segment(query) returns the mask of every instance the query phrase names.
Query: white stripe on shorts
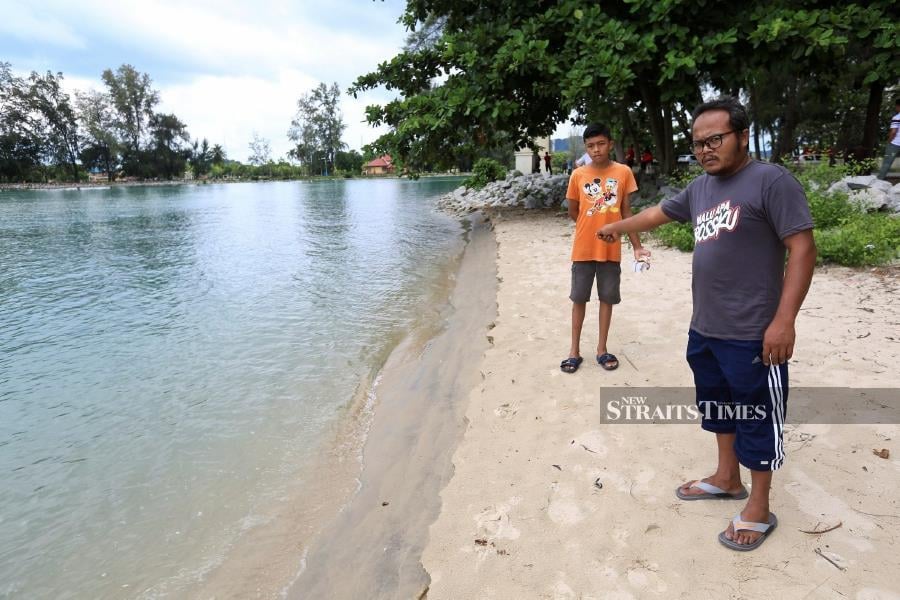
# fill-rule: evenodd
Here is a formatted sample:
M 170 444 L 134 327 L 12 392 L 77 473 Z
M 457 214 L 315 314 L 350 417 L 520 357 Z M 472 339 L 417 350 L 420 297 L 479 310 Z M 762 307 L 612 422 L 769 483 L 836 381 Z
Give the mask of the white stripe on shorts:
M 784 459 L 783 434 L 784 416 L 783 388 L 779 365 L 771 364 L 769 368 L 768 378 L 770 397 L 772 404 L 772 422 L 774 438 L 774 453 L 775 457 L 770 463 L 770 469 L 774 471 L 782 466 Z

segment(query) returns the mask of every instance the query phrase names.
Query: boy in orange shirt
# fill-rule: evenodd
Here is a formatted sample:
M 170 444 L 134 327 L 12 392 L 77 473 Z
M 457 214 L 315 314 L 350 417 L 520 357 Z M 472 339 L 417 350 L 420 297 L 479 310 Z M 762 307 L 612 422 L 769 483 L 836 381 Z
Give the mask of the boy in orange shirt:
M 629 195 L 638 189 L 631 169 L 610 159 L 609 155 L 613 144 L 609 128 L 600 124 L 589 124 L 582 137 L 591 162 L 574 170 L 570 178 L 566 196 L 569 216 L 576 222 L 572 254 L 572 273 L 570 298 L 572 302 L 572 333 L 569 357 L 561 362 L 560 368 L 565 373 L 575 373 L 583 360 L 580 353 L 580 336 L 594 279 L 596 279 L 599 304 L 599 337 L 596 360 L 606 370 L 615 370 L 619 364 L 617 358 L 606 349 L 613 305 L 620 302 L 621 242 L 607 243 L 598 239 L 596 233 L 602 225 L 630 217 L 632 213 L 629 202 Z M 642 248 L 638 234 L 628 234 L 634 250 L 635 261 L 649 256 L 650 252 Z

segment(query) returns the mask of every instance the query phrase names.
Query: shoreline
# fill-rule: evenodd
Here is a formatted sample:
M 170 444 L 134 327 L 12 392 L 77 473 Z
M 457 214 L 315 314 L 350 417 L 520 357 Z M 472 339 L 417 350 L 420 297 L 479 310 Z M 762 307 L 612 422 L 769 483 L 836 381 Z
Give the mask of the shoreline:
M 0 191 L 79 191 L 83 189 L 103 189 L 115 187 L 153 187 L 187 185 L 207 185 L 253 183 L 317 182 L 322 181 L 353 181 L 358 180 L 369 181 L 391 179 L 414 181 L 408 177 L 393 175 L 374 176 L 356 175 L 352 177 L 334 176 L 313 176 L 301 178 L 285 179 L 218 179 L 214 180 L 206 179 L 192 179 L 160 181 L 149 180 L 135 181 L 89 182 L 19 183 L 0 183 Z M 448 178 L 465 177 L 467 173 L 457 174 L 449 173 L 422 174 L 416 179 Z
M 753 553 L 732 552 L 715 539 L 743 502 L 678 502 L 673 492 L 682 482 L 711 474 L 715 466 L 714 441 L 696 425 L 602 423 L 611 388 L 694 387 L 684 356 L 691 309 L 691 255 L 651 243 L 653 268 L 645 273 L 631 273 L 629 257 L 623 261 L 622 304 L 615 308 L 608 348 L 622 360 L 619 370 L 605 373 L 592 359 L 597 333 L 596 308 L 589 308 L 582 339 L 583 366 L 573 375 L 561 373 L 557 365 L 569 346 L 568 259 L 573 228 L 564 215 L 518 211 L 494 216 L 498 248 L 498 311 L 493 345 L 480 361 L 484 379 L 466 399 L 468 427 L 453 456 L 454 476 L 441 493 L 441 514 L 432 525 L 422 561 L 432 580 L 427 599 L 636 598 L 711 597 L 726 592 L 734 597 L 829 598 L 838 595 L 866 600 L 898 597 L 892 571 L 895 542 L 891 533 L 900 518 L 900 503 L 893 492 L 900 484 L 900 425 L 790 424 L 791 401 L 784 438 L 788 459 L 773 481 L 772 508 L 782 522 L 772 538 Z M 900 307 L 895 299 L 900 287 L 900 269 L 860 270 L 830 266 L 819 269 L 797 322 L 797 345 L 791 368 L 791 386 L 831 386 L 900 387 L 900 379 L 890 364 L 900 364 Z M 875 449 L 889 448 L 889 460 L 873 454 Z M 839 523 L 843 525 L 818 535 L 808 534 Z
M 495 306 L 494 239 L 481 217 L 474 214 L 464 221 L 459 254 L 442 267 L 440 276 L 448 282 L 423 309 L 414 326 L 390 345 L 386 355 L 358 385 L 356 393 L 301 471 L 301 475 L 274 506 L 258 510 L 260 521 L 234 541 L 210 570 L 183 591 L 191 597 L 240 598 L 306 597 L 306 586 L 326 591 L 312 597 L 344 598 L 371 597 L 372 588 L 386 586 L 385 597 L 392 597 L 399 588 L 409 591 L 421 585 L 424 572 L 418 562 L 429 524 L 437 515 L 438 492 L 450 477 L 434 480 L 433 463 L 415 457 L 427 452 L 448 459 L 462 432 L 462 400 L 468 390 L 453 392 L 453 382 L 436 377 L 453 344 L 468 344 L 472 320 L 482 316 L 485 302 Z M 387 485 L 397 493 L 387 508 L 367 500 L 377 487 Z M 349 563 L 359 573 L 352 580 L 363 591 L 337 591 Z M 414 480 L 433 489 L 429 502 L 420 502 L 416 488 L 401 492 L 402 485 Z M 397 552 L 386 558 L 374 548 L 390 537 L 396 543 Z M 486 329 L 490 319 L 484 315 L 482 330 L 477 335 L 487 348 Z M 483 281 L 477 284 L 478 271 L 490 270 L 487 292 Z M 407 458 L 402 474 L 396 473 L 398 454 Z M 355 552 L 365 540 L 374 550 L 368 553 Z M 439 406 L 429 406 L 431 398 L 442 398 Z M 472 364 L 458 357 L 462 370 Z M 388 520 L 378 523 L 384 513 L 389 513 Z M 405 431 L 402 438 L 395 436 L 398 429 Z M 478 371 L 471 370 L 472 385 Z M 458 415 L 447 420 L 454 409 Z M 336 554 L 350 558 L 331 558 Z
M 464 399 L 480 375 L 470 356 L 485 351 L 489 346 L 486 334 L 495 313 L 496 290 L 495 243 L 491 231 L 481 218 L 472 218 L 472 226 L 440 332 L 427 340 L 410 336 L 392 353 L 380 375 L 373 421 L 363 450 L 364 462 L 358 491 L 347 506 L 323 528 L 305 560 L 305 568 L 287 592 L 287 598 L 419 598 L 425 594 L 430 580 L 419 560 L 427 539 L 429 525 L 440 512 L 440 492 L 452 475 L 450 456 L 464 431 Z

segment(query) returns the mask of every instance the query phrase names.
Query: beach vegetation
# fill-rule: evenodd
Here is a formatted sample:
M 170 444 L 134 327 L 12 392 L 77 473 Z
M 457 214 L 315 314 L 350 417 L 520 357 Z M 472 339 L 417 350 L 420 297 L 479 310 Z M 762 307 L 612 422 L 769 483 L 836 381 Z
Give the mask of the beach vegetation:
M 472 169 L 472 174 L 462 184 L 467 188 L 481 189 L 489 183 L 504 178 L 507 172 L 507 168 L 496 160 L 489 158 L 482 158 L 476 161 Z
M 738 96 L 750 107 L 755 148 L 767 148 L 767 159 L 786 161 L 800 145 L 817 144 L 853 158 L 873 156 L 882 140 L 879 133 L 890 108 L 890 90 L 900 77 L 900 27 L 893 2 L 882 0 L 822 4 L 809 0 L 788 4 L 751 0 L 720 11 L 690 0 L 636 0 L 625 3 L 587 3 L 571 0 L 546 2 L 499 0 L 474 3 L 457 0 L 408 0 L 401 21 L 415 36 L 397 55 L 357 79 L 349 91 L 354 94 L 383 86 L 399 94 L 393 100 L 367 108 L 367 120 L 373 125 L 386 125 L 391 129 L 376 142 L 377 153 L 389 153 L 398 161 L 414 157 L 430 163 L 452 165 L 456 153 L 491 147 L 503 135 L 518 149 L 552 133 L 562 121 L 610 123 L 617 141 L 640 148 L 651 147 L 663 174 L 673 170 L 690 137 L 690 110 L 705 98 L 724 92 Z
M 297 103 L 297 110 L 288 132 L 289 139 L 295 143 L 295 147 L 290 151 L 291 157 L 300 162 L 305 168 L 308 175 L 319 174 L 326 175 L 335 171 L 339 153 L 348 146 L 342 141 L 342 135 L 346 127 L 339 106 L 341 91 L 336 81 L 330 87 L 322 82 L 310 92 L 301 96 Z M 356 173 L 361 170 L 362 162 L 357 166 Z

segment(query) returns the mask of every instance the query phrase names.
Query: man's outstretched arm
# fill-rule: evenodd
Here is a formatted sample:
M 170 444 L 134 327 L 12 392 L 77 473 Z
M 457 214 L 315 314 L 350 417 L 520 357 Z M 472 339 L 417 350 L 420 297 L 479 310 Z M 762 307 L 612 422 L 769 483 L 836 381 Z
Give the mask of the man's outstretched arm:
M 657 204 L 631 217 L 603 226 L 597 233 L 598 238 L 608 242 L 612 242 L 616 240 L 617 236 L 624 233 L 637 233 L 651 230 L 659 226 L 672 221 L 660 208 Z

